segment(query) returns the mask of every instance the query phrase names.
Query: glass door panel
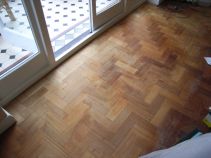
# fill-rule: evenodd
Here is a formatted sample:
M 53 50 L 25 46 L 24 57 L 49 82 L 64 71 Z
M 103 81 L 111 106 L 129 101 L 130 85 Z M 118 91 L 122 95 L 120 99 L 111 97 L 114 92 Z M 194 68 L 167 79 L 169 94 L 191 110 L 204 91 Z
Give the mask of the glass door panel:
M 10 68 L 11 69 L 25 60 L 38 53 L 38 49 L 31 29 L 23 4 L 21 0 L 15 0 L 11 1 L 3 0 L 1 1 L 0 18 L 0 76 L 7 72 Z
M 42 46 L 41 40 L 38 34 L 38 27 L 32 24 L 36 24 L 36 17 L 33 12 L 33 5 L 30 0 L 1 0 L 0 3 L 0 88 L 1 86 L 0 93 L 0 103 L 8 94 L 12 93 L 17 89 L 21 87 L 27 80 L 31 79 L 32 76 L 48 65 L 48 62 Z
M 98 28 L 107 22 L 111 20 L 115 17 L 123 13 L 124 9 L 124 1 L 122 0 L 91 0 L 92 4 L 91 5 L 92 9 L 93 27 L 94 30 Z
M 69 48 L 77 42 L 86 35 L 90 33 L 91 32 L 90 17 L 90 9 L 89 0 L 62 0 L 64 1 L 58 0 L 41 0 L 42 8 L 44 13 L 46 25 L 48 30 L 49 35 L 51 44 L 54 52 L 54 56 L 56 57 L 63 53 L 65 50 Z
M 106 10 L 119 3 L 121 1 L 119 0 L 96 0 L 96 10 L 97 14 L 98 14 Z

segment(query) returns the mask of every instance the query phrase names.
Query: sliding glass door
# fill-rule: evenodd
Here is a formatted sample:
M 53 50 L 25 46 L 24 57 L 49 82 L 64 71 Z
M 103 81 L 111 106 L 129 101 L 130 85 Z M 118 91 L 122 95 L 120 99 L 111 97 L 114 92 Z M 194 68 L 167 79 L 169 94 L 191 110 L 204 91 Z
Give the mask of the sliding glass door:
M 37 23 L 37 19 L 34 12 L 34 4 L 29 0 L 17 0 L 11 1 L 5 0 L 1 0 L 0 7 L 0 103 L 2 103 L 21 89 L 22 86 L 26 85 L 26 83 L 33 79 L 36 74 L 48 67 L 48 61 L 45 52 Z
M 62 54 L 65 52 L 76 44 L 79 43 L 82 38 L 91 33 L 90 12 L 90 7 L 89 0 L 40 0 L 41 4 L 40 8 L 41 8 L 44 15 L 43 19 L 44 18 L 47 29 L 48 30 L 49 42 L 52 47 L 52 49 L 55 59 L 60 59 L 60 56 L 64 56 L 66 54 Z
M 124 12 L 124 0 L 61 0 L 38 0 L 41 4 L 35 11 L 41 13 L 42 11 L 43 15 L 39 16 L 40 20 L 43 20 L 43 28 L 41 29 L 45 29 L 48 31 L 42 32 L 48 36 L 47 40 L 45 41 L 46 45 L 51 45 L 51 53 L 54 57 L 56 62 L 64 56 L 68 54 L 70 49 L 80 44 L 80 42 L 89 35 L 95 30 L 104 24 L 110 21 L 117 16 Z

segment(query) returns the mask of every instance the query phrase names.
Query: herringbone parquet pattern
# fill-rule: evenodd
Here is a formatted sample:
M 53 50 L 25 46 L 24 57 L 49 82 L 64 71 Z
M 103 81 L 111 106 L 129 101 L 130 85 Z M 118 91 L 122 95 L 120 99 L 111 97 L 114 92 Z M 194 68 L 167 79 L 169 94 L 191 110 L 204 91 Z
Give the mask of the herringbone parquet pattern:
M 166 147 L 174 144 L 189 131 L 197 127 L 204 129 L 201 120 L 207 112 L 206 108 L 211 104 L 211 85 L 208 78 L 203 78 L 204 63 L 202 56 L 211 47 L 211 23 L 210 19 L 211 11 L 201 8 L 188 8 L 182 13 L 173 13 L 167 10 L 146 4 L 109 30 L 67 61 L 12 102 L 7 108 L 18 120 L 17 125 L 1 136 L 0 158 L 112 158 L 137 158 L 139 154 L 144 154 L 155 149 Z

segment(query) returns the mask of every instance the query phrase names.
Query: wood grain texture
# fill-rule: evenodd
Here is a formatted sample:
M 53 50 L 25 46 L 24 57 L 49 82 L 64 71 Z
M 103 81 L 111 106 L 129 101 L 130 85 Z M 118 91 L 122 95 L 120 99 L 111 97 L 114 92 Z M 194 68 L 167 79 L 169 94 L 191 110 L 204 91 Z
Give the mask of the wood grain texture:
M 173 13 L 167 10 L 148 4 L 144 4 L 140 8 L 96 39 L 40 81 L 30 88 L 8 105 L 6 109 L 17 118 L 18 123 L 0 138 L 0 158 L 7 158 L 113 158 L 136 158 L 141 154 L 173 145 L 188 132 L 197 127 L 206 130 L 201 121 L 207 112 L 207 108 L 211 102 L 211 83 L 209 79 L 203 77 L 204 65 L 203 56 L 205 51 L 211 47 L 211 11 L 207 8 L 188 8 L 182 13 Z

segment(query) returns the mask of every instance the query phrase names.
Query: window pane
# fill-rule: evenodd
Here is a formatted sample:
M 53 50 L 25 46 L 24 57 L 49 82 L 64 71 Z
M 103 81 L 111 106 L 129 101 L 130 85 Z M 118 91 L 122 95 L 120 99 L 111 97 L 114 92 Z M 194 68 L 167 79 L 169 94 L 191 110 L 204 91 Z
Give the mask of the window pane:
M 69 48 L 77 42 L 86 35 L 90 33 L 91 27 L 90 22 L 89 1 L 90 0 L 62 0 L 64 1 L 58 0 L 41 0 L 42 8 L 44 13 L 45 19 L 47 26 L 49 35 L 54 53 L 55 57 L 56 57 L 62 54 L 65 50 Z
M 108 9 L 114 5 L 120 2 L 120 0 L 96 0 L 96 10 L 98 15 L 100 12 L 104 12 L 103 11 Z
M 16 66 L 21 64 L 22 62 L 38 52 L 38 51 L 33 34 L 31 28 L 30 24 L 27 17 L 27 14 L 24 8 L 23 4 L 21 0 L 0 0 L 0 76 L 9 70 L 10 70 Z

